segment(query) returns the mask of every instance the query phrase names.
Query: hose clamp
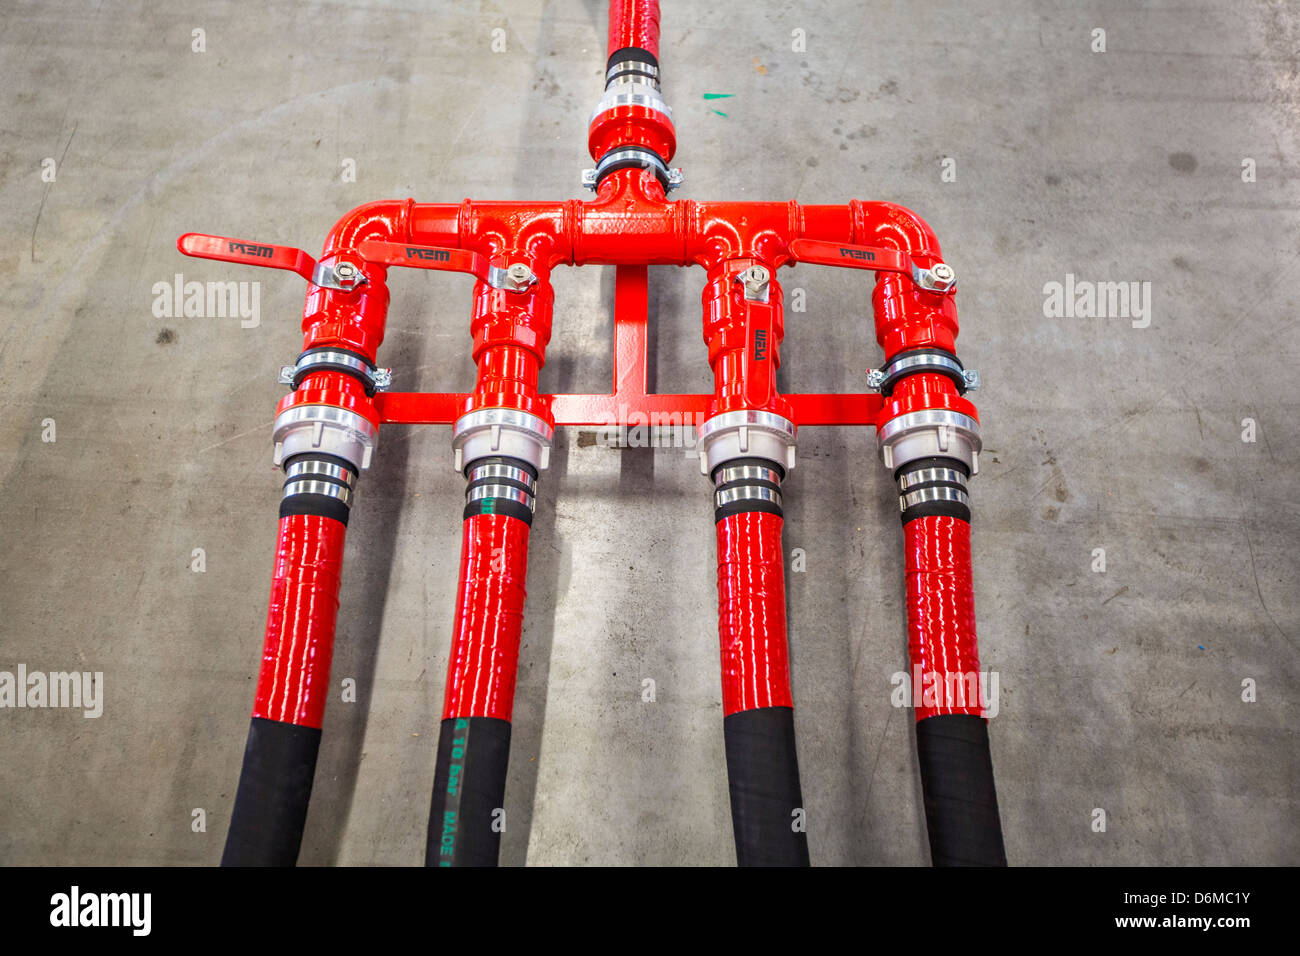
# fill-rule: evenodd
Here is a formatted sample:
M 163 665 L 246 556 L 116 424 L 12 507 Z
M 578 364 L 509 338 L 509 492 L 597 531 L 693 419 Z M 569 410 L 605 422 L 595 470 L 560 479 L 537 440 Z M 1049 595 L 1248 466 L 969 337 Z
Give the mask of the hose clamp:
M 306 376 L 314 372 L 330 370 L 343 372 L 361 380 L 368 396 L 391 387 L 393 369 L 374 367 L 363 358 L 351 352 L 326 348 L 312 350 L 302 353 L 295 364 L 281 366 L 277 381 L 295 390 Z
M 977 370 L 966 370 L 955 356 L 935 350 L 905 353 L 896 357 L 883 368 L 867 370 L 867 386 L 888 397 L 897 383 L 909 375 L 921 373 L 941 374 L 953 380 L 960 394 L 980 388 L 980 376 Z
M 484 408 L 461 416 L 453 426 L 454 467 L 458 471 L 464 471 L 466 465 L 482 458 L 496 456 L 516 458 L 526 462 L 538 470 L 544 470 L 548 467 L 554 428 L 536 415 L 510 408 Z
M 680 168 L 670 169 L 659 155 L 652 150 L 636 147 L 625 147 L 612 150 L 602 156 L 596 167 L 583 170 L 581 184 L 594 191 L 605 176 L 619 168 L 638 167 L 652 169 L 667 193 L 679 187 L 684 182 Z
M 326 480 L 344 484 L 350 488 L 356 484 L 357 472 L 343 465 L 334 462 L 316 458 L 299 458 L 292 460 L 285 468 L 286 482 L 305 480 Z
M 953 502 L 969 507 L 969 500 L 968 493 L 964 490 L 947 487 L 929 487 L 900 495 L 900 512 L 905 512 L 910 508 L 920 505 L 941 502 Z
M 895 471 L 907 463 L 921 458 L 936 457 L 952 458 L 963 462 L 973 474 L 978 473 L 978 454 L 982 447 L 979 424 L 973 417 L 946 409 L 925 409 L 904 414 L 890 420 L 879 428 L 878 441 L 883 462 L 891 471 Z
M 379 437 L 378 426 L 358 413 L 337 406 L 320 404 L 302 404 L 289 407 L 278 415 L 273 425 L 274 462 L 277 466 L 289 459 L 302 454 L 324 454 L 341 458 L 353 465 L 354 469 L 363 470 L 368 468 Z
M 500 499 L 512 501 L 527 507 L 530 511 L 535 513 L 536 507 L 535 497 L 527 492 L 511 485 L 482 485 L 467 490 L 466 497 L 467 503 L 483 499 Z
M 796 426 L 789 420 L 770 412 L 758 410 L 738 410 L 714 416 L 698 426 L 697 434 L 700 444 L 700 461 L 701 473 L 707 476 L 720 465 L 733 459 L 755 457 L 774 462 L 788 472 L 795 467 Z
M 750 485 L 744 485 L 715 492 L 715 508 L 721 508 L 739 501 L 748 501 L 755 500 L 767 502 L 781 508 L 782 501 L 780 492 L 767 487 Z
M 283 490 L 283 498 L 288 498 L 295 495 L 302 494 L 321 495 L 337 499 L 343 504 L 350 507 L 352 502 L 353 490 L 348 486 L 321 480 L 305 479 L 286 481 Z
M 660 73 L 658 67 L 646 61 L 634 59 L 625 59 L 617 62 L 609 67 L 606 74 L 607 80 L 607 88 L 617 80 L 635 79 L 660 89 Z

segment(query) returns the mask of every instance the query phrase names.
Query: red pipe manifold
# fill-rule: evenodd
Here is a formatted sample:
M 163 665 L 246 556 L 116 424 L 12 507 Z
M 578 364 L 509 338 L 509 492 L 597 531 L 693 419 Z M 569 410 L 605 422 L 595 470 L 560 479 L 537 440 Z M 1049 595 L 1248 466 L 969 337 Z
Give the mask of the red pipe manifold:
M 582 176 L 593 198 L 553 202 L 371 203 L 346 214 L 331 231 L 319 261 L 296 249 L 200 234 L 182 236 L 177 246 L 188 255 L 294 271 L 308 280 L 302 354 L 280 374 L 292 391 L 281 401 L 274 427 L 276 458 L 286 475 L 262 669 L 224 863 L 291 863 L 297 858 L 315 764 L 333 643 L 345 530 L 358 474 L 369 466 L 382 424 L 451 424 L 455 466 L 467 478 L 460 569 L 426 853 L 429 865 L 495 864 L 504 817 L 511 720 L 526 591 L 527 551 L 539 476 L 547 468 L 555 425 L 697 420 L 701 469 L 713 482 L 725 742 L 738 862 L 803 865 L 809 859 L 794 734 L 784 582 L 782 487 L 794 465 L 799 424 L 874 425 L 883 459 L 898 482 L 905 543 L 909 652 L 924 693 L 915 701 L 918 747 L 933 857 L 939 863 L 1004 863 L 981 698 L 969 682 L 979 671 L 971 585 L 968 480 L 977 470 L 980 441 L 977 411 L 964 395 L 978 380 L 956 357 L 955 279 L 930 228 L 911 211 L 890 203 L 705 202 L 667 199 L 681 181 L 672 115 L 661 94 L 658 2 L 615 0 L 611 5 L 606 87 L 589 124 L 588 146 L 596 165 Z M 775 387 L 785 323 L 778 269 L 799 261 L 875 272 L 872 306 L 885 364 L 867 377 L 874 394 L 782 396 Z M 471 325 L 477 382 L 467 395 L 390 392 L 391 371 L 375 365 L 388 308 L 387 270 L 394 266 L 461 272 L 475 276 Z M 616 265 L 615 389 L 608 395 L 543 395 L 537 389 L 552 325 L 554 267 Z M 715 385 L 710 395 L 652 395 L 646 390 L 646 267 L 699 265 L 705 272 L 702 329 Z

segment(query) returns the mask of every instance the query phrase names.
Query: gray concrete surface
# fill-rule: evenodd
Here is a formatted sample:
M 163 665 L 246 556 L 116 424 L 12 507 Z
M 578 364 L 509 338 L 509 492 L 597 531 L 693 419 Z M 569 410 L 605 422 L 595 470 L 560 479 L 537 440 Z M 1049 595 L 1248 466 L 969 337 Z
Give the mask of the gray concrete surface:
M 983 663 L 1000 674 L 1000 712 L 990 725 L 1008 853 L 1012 864 L 1297 864 L 1296 642 L 1300 624 L 1296 320 L 1300 10 L 1281 2 L 666 3 L 663 62 L 690 198 L 893 199 L 927 216 L 961 278 L 962 358 L 983 373 L 984 470 L 974 483 L 976 586 Z M 174 237 L 196 229 L 317 248 L 338 215 L 367 199 L 562 198 L 577 195 L 588 114 L 599 94 L 604 52 L 604 3 L 176 2 L 0 2 L 0 494 L 0 669 L 103 671 L 103 716 L 58 709 L 0 709 L 0 864 L 213 864 L 219 859 L 239 769 L 263 626 L 279 484 L 269 458 L 276 369 L 298 352 L 302 282 L 179 257 Z M 502 860 L 515 864 L 728 864 L 734 861 L 724 774 L 715 621 L 714 548 L 708 489 L 684 451 L 586 447 L 562 431 L 535 527 Z M 905 666 L 900 537 L 892 489 L 867 432 L 808 428 L 788 491 L 786 547 L 806 549 L 808 570 L 788 576 L 793 678 L 812 858 L 823 865 L 927 863 L 910 715 L 891 706 L 889 676 Z M 353 511 L 333 678 L 357 681 L 358 703 L 331 703 L 302 860 L 316 865 L 421 863 L 452 608 L 462 480 L 451 469 L 447 428 L 393 429 Z M 867 277 L 802 267 L 785 280 L 806 290 L 807 312 L 788 316 L 783 390 L 857 390 L 875 360 Z M 401 389 L 464 390 L 472 381 L 463 277 L 396 275 L 384 360 Z M 561 273 L 546 389 L 604 391 L 610 378 L 610 270 Z M 704 391 L 710 383 L 699 329 L 698 270 L 652 272 L 657 388 Z M 261 280 L 260 326 L 229 318 L 155 318 L 151 289 L 181 272 L 187 280 Z M 1044 317 L 1044 285 L 1064 278 L 1151 283 L 1151 320 Z M 642 703 L 643 678 L 656 679 L 658 701 Z M 356 183 L 341 182 L 343 160 L 356 160 Z

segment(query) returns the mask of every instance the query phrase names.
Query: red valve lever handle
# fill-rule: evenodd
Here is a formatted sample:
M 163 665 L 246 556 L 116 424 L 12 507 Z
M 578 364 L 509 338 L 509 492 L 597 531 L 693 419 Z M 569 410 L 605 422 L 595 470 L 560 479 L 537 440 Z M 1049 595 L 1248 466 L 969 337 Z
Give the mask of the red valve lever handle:
M 775 373 L 772 351 L 774 345 L 772 333 L 772 305 L 757 301 L 745 301 L 745 343 L 742 360 L 742 380 L 744 384 L 747 408 L 766 408 L 774 391 Z
M 357 250 L 365 261 L 392 266 L 420 268 L 469 273 L 484 281 L 489 281 L 489 262 L 484 256 L 471 250 L 400 244 L 374 240 L 361 242 Z
M 177 250 L 188 256 L 294 271 L 308 281 L 314 281 L 315 259 L 300 249 L 206 234 L 188 233 L 177 239 Z M 365 241 L 360 244 L 357 251 L 363 260 L 388 266 L 400 266 L 470 273 L 485 281 L 490 277 L 488 260 L 478 253 L 470 250 L 399 244 L 380 241 Z
M 316 262 L 309 254 L 300 249 L 197 233 L 187 233 L 178 238 L 177 247 L 180 252 L 188 256 L 291 271 L 312 282 Z
M 788 247 L 792 258 L 798 262 L 909 274 L 913 274 L 913 262 L 910 256 L 901 251 L 885 248 L 857 246 L 816 240 L 800 239 L 791 242 Z

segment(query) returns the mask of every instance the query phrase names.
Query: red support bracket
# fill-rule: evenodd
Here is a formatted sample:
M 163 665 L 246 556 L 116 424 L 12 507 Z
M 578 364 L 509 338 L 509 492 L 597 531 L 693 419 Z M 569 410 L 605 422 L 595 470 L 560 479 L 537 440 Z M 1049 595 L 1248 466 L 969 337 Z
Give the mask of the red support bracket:
M 625 423 L 634 414 L 647 423 L 658 421 L 689 424 L 708 414 L 711 394 L 647 393 L 648 268 L 644 265 L 621 265 L 616 267 L 614 333 L 614 392 L 607 394 L 557 394 L 548 396 L 556 425 L 609 425 Z M 791 404 L 797 425 L 876 426 L 882 400 L 876 393 L 846 394 L 795 394 L 782 396 Z M 380 392 L 373 400 L 383 424 L 450 424 L 466 411 L 469 395 L 462 393 L 418 393 Z

